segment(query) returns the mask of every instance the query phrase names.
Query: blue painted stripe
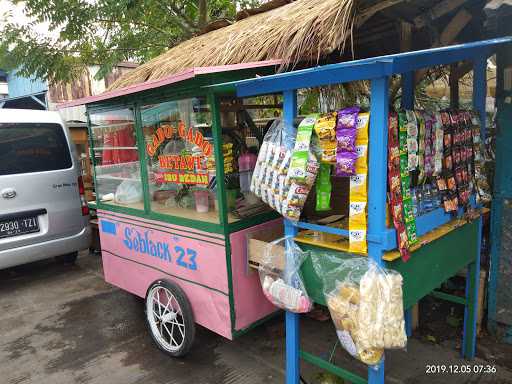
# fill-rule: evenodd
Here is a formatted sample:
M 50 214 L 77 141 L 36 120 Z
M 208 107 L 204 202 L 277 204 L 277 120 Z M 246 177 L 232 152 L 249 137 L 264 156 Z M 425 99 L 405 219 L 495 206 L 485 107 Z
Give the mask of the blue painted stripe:
M 100 221 L 101 225 L 101 229 L 103 233 L 107 233 L 109 234 L 116 235 L 116 224 L 113 222 L 102 220 Z

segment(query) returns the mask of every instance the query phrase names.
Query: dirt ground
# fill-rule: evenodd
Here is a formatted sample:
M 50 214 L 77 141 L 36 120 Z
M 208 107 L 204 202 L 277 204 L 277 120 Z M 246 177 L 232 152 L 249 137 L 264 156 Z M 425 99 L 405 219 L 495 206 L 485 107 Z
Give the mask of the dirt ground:
M 283 317 L 279 316 L 234 341 L 228 341 L 203 328 L 198 328 L 195 343 L 189 355 L 183 359 L 171 359 L 157 350 L 146 330 L 142 302 L 103 281 L 100 256 L 82 254 L 75 266 L 60 265 L 51 260 L 7 270 L 0 271 L 0 384 L 71 384 L 131 384 L 217 384 L 284 383 L 284 344 Z M 386 354 L 386 383 L 512 383 L 512 351 L 509 346 L 497 344 L 491 338 L 481 339 L 477 359 L 467 362 L 459 358 L 460 334 L 455 326 L 450 338 L 436 339 L 436 330 L 422 327 L 409 341 L 407 351 L 393 351 Z M 320 322 L 304 317 L 301 321 L 302 346 L 305 350 L 326 358 L 332 356 L 334 363 L 366 375 L 366 368 L 338 348 L 332 353 L 336 338 L 331 322 Z M 427 364 L 461 365 L 468 364 L 489 364 L 496 367 L 495 374 L 426 374 Z M 320 384 L 320 370 L 303 362 L 302 372 L 307 384 Z

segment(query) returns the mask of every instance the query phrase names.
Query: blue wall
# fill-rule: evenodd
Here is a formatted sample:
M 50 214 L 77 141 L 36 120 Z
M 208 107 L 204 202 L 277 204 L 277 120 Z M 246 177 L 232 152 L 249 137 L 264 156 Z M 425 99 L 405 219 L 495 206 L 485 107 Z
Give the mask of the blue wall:
M 41 80 L 32 78 L 18 77 L 15 72 L 10 72 L 7 77 L 8 89 L 9 94 L 8 95 L 9 98 L 23 96 L 42 92 L 48 90 L 48 86 L 46 82 Z

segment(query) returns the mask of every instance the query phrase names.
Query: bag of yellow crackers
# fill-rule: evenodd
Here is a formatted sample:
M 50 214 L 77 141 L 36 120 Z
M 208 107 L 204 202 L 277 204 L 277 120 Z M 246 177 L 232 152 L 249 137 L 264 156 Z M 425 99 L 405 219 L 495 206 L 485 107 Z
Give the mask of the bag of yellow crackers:
M 311 256 L 316 273 L 322 277 L 325 297 L 338 338 L 344 349 L 351 355 L 366 364 L 372 366 L 378 364 L 383 357 L 385 349 L 402 349 L 406 347 L 407 339 L 404 320 L 402 286 L 402 277 L 398 272 L 381 268 L 374 262 L 365 257 L 353 257 L 343 258 L 331 253 L 325 252 L 320 254 L 312 254 Z

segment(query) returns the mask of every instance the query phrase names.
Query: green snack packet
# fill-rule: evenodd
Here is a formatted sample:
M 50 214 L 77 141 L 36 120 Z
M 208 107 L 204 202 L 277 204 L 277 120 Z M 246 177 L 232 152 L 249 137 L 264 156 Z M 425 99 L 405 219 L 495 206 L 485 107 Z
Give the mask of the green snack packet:
M 314 126 L 318 117 L 318 114 L 313 114 L 305 117 L 298 126 L 298 129 L 294 148 L 288 173 L 289 178 L 300 183 L 304 182 L 307 173 L 306 168 L 308 160 L 311 138 Z
M 407 177 L 409 176 L 408 165 L 408 158 L 406 154 L 400 156 L 400 177 L 403 178 Z
M 409 223 L 415 221 L 414 214 L 411 197 L 408 198 L 403 200 L 403 204 L 404 216 L 405 223 Z
M 331 182 L 331 165 L 329 164 L 321 163 L 320 166 L 319 173 L 316 186 L 316 211 L 324 211 L 331 210 L 331 203 L 330 205 L 332 187 Z
M 418 239 L 417 240 L 416 227 L 415 220 L 405 224 L 407 234 L 408 238 L 409 244 L 410 245 L 417 243 Z

